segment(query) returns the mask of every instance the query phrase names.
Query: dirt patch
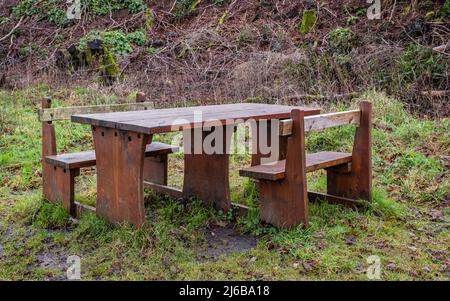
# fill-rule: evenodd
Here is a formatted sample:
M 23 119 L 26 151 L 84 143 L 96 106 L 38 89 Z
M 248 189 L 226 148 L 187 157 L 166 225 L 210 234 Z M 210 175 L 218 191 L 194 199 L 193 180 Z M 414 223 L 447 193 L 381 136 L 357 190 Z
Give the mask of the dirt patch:
M 52 251 L 40 253 L 37 257 L 37 265 L 42 268 L 59 270 L 64 271 L 67 269 L 67 262 L 66 262 L 68 255 L 63 252 L 55 252 L 53 249 Z
M 241 234 L 234 229 L 233 225 L 229 225 L 225 227 L 214 225 L 205 230 L 206 246 L 198 252 L 198 256 L 199 260 L 218 260 L 222 256 L 245 251 L 250 250 L 256 247 L 257 241 L 255 237 L 249 234 Z

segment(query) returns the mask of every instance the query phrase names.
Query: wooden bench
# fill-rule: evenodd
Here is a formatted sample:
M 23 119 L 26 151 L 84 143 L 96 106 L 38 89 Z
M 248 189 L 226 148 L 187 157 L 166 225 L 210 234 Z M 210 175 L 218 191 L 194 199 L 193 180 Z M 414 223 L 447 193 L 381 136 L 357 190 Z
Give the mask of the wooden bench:
M 288 136 L 286 159 L 267 164 L 257 165 L 240 170 L 240 175 L 259 180 L 261 219 L 280 228 L 290 228 L 299 224 L 308 227 L 308 198 L 312 200 L 321 199 L 334 203 L 342 203 L 349 206 L 360 206 L 364 201 L 371 201 L 372 179 L 372 160 L 371 156 L 372 134 L 372 105 L 368 102 L 361 102 L 359 110 L 326 114 L 304 117 L 304 112 L 299 110 L 292 110 L 290 119 L 280 121 L 280 136 Z M 352 153 L 334 152 L 321 152 L 310 154 L 305 153 L 305 133 L 314 130 L 319 130 L 348 124 L 357 125 Z M 327 172 L 327 193 L 307 192 L 307 184 L 306 173 L 315 171 L 324 168 Z
M 80 174 L 80 168 L 91 167 L 96 165 L 96 155 L 94 150 L 83 151 L 79 152 L 58 154 L 55 133 L 55 129 L 53 121 L 59 121 L 70 120 L 71 115 L 105 112 L 147 110 L 153 108 L 153 103 L 149 102 L 145 102 L 145 94 L 139 92 L 136 97 L 136 103 L 105 105 L 56 108 L 51 108 L 51 98 L 46 98 L 42 100 L 42 108 L 39 112 L 39 119 L 42 124 L 42 162 L 43 194 L 46 199 L 54 203 L 60 200 L 65 208 L 69 211 L 71 215 L 77 217 L 85 210 L 95 211 L 95 208 L 81 204 L 75 201 L 74 196 L 74 191 L 75 177 Z M 158 142 L 153 142 L 150 144 L 146 145 L 144 164 L 144 180 L 161 185 L 167 185 L 167 176 L 168 154 L 179 150 L 178 148 L 170 145 Z

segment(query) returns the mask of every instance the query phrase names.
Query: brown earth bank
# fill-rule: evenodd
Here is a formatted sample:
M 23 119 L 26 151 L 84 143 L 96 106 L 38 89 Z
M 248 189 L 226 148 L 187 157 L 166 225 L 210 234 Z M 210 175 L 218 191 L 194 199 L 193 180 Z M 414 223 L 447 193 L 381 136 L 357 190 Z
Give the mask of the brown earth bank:
M 57 8 L 63 15 L 69 5 L 64 1 L 40 0 L 5 0 L 0 5 L 0 89 L 15 89 L 42 82 L 57 86 L 94 85 L 123 96 L 133 90 L 141 90 L 162 107 L 190 100 L 206 103 L 222 101 L 297 102 L 309 103 L 349 99 L 369 89 L 383 90 L 406 102 L 412 110 L 421 114 L 449 116 L 449 75 L 449 1 L 381 1 L 380 19 L 369 20 L 367 12 L 371 5 L 364 0 L 328 1 L 208 0 L 148 1 L 139 9 L 119 7 L 115 11 L 114 4 L 136 2 L 113 0 L 96 1 L 105 6 L 110 5 L 111 11 L 96 12 L 91 0 L 82 1 L 81 19 L 66 22 L 42 11 Z M 116 32 L 128 34 L 138 31 L 144 33 L 142 41 L 130 44 L 122 53 L 113 53 L 113 62 L 103 58 L 93 62 L 84 63 L 84 55 L 82 64 L 67 61 L 63 54 L 71 49 L 79 49 L 83 38 L 89 43 L 95 38 L 89 38 L 92 31 L 112 33 L 113 44 L 125 47 Z M 107 48 L 107 37 L 97 34 L 103 41 L 102 47 Z M 308 26 L 308 12 L 316 16 Z

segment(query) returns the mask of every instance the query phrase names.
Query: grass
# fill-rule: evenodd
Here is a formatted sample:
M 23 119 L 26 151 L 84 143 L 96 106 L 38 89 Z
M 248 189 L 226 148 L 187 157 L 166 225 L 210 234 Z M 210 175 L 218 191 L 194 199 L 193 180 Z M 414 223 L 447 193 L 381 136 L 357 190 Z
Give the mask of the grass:
M 373 141 L 374 183 L 373 202 L 366 210 L 351 210 L 341 206 L 324 203 L 310 203 L 310 229 L 280 230 L 260 222 L 258 208 L 258 192 L 253 182 L 238 175 L 238 169 L 249 162 L 249 155 L 232 156 L 230 178 L 233 201 L 249 205 L 251 209 L 247 218 L 237 217 L 233 212 L 225 214 L 204 206 L 197 199 L 185 202 L 155 195 L 150 191 L 146 191 L 146 207 L 148 219 L 141 230 L 126 224 L 112 225 L 92 214 L 87 214 L 77 221 L 71 220 L 60 204 L 52 205 L 41 198 L 40 127 L 36 112 L 41 97 L 51 94 L 58 106 L 104 103 L 118 99 L 88 88 L 63 89 L 53 90 L 46 86 L 37 86 L 15 92 L 1 91 L 0 128 L 0 279 L 65 279 L 67 256 L 76 255 L 81 257 L 83 279 L 177 280 L 181 279 L 200 280 L 271 280 L 313 279 L 350 280 L 366 280 L 367 258 L 371 255 L 379 255 L 382 266 L 382 279 L 389 280 L 424 279 L 429 280 L 449 280 L 448 249 L 450 242 L 448 228 L 449 217 L 448 198 L 450 184 L 448 168 L 444 163 L 443 156 L 448 156 L 450 148 L 450 119 L 420 119 L 409 114 L 401 103 L 373 90 L 362 97 L 374 102 L 375 124 Z M 218 259 L 200 258 L 199 254 L 208 247 L 208 235 L 215 227 L 233 227 L 238 234 L 249 234 L 257 239 L 256 247 L 227 255 Z M 351 150 L 354 129 L 350 126 L 310 134 L 307 138 L 307 150 Z M 93 148 L 89 127 L 66 122 L 57 123 L 58 147 L 59 151 L 74 151 Z M 83 170 L 77 181 L 76 199 L 83 203 L 95 205 L 95 168 Z M 174 154 L 170 160 L 169 182 L 177 187 L 182 185 L 183 158 L 181 154 Z M 326 174 L 322 171 L 308 175 L 309 190 L 326 190 Z M 342 110 L 356 107 L 357 100 L 349 104 L 329 104 L 324 111 Z M 160 141 L 170 142 L 174 135 L 155 137 Z M 129 95 L 127 99 L 132 100 L 134 95 Z

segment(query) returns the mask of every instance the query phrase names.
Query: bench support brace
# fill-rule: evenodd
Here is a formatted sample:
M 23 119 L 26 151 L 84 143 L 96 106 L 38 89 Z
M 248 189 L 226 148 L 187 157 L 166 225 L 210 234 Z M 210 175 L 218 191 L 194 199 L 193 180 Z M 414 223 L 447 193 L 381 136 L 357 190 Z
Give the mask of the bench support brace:
M 293 110 L 291 114 L 293 121 L 293 133 L 287 145 L 286 163 L 286 174 L 286 178 L 280 181 L 274 181 L 260 180 L 259 186 L 260 192 L 260 198 L 261 216 L 262 220 L 281 228 L 291 228 L 302 223 L 304 227 L 308 227 L 308 198 L 306 184 L 305 136 L 304 131 L 304 112 L 299 110 Z
M 56 139 L 54 126 L 50 120 L 49 122 L 42 122 L 42 168 L 43 190 L 43 194 L 44 198 L 53 203 L 61 201 L 65 209 L 71 214 L 75 214 L 74 197 L 74 178 L 79 175 L 79 169 L 68 170 L 48 164 L 45 160 L 45 156 L 56 155 L 57 153 Z M 44 98 L 42 101 L 42 108 L 51 108 L 51 98 Z
M 327 194 L 337 196 L 344 197 L 350 199 L 371 201 L 372 179 L 372 106 L 371 102 L 361 102 L 360 107 L 361 113 L 360 120 L 360 125 L 356 130 L 352 156 L 351 171 L 347 172 L 347 166 L 341 166 L 342 171 L 337 167 L 327 170 Z

